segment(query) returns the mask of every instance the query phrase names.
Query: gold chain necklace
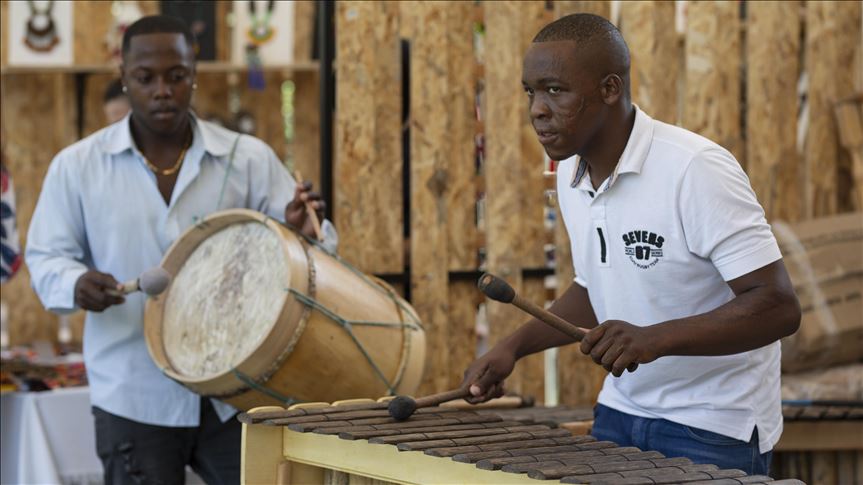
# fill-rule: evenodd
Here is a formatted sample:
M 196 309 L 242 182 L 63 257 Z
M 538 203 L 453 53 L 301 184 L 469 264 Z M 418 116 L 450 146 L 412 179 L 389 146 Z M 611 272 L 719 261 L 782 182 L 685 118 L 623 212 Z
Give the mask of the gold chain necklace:
M 165 169 L 161 169 L 153 164 L 144 156 L 144 160 L 149 169 L 158 175 L 167 176 L 173 175 L 175 173 L 179 170 L 184 160 L 185 154 L 187 150 L 191 144 L 191 140 L 184 146 L 184 147 L 181 151 L 177 160 L 173 166 L 169 168 Z

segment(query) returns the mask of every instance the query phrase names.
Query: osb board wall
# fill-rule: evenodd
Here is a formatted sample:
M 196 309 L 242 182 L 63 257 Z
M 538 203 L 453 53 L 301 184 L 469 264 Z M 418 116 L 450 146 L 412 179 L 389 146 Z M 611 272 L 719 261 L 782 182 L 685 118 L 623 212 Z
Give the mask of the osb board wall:
M 5 154 L 7 164 L 15 185 L 17 223 L 22 249 L 26 244 L 26 237 L 31 217 L 40 193 L 42 181 L 52 158 L 58 151 L 76 140 L 74 98 L 65 94 L 74 90 L 74 78 L 69 74 L 17 74 L 3 76 L 0 90 L 3 112 L 3 129 L 6 137 Z M 57 316 L 45 311 L 35 294 L 30 288 L 30 276 L 25 264 L 20 270 L 2 289 L 2 297 L 9 307 L 10 326 L 9 330 L 11 343 L 28 342 L 39 339 L 54 340 L 57 332 Z M 82 327 L 79 320 L 73 332 L 80 339 Z
M 746 38 L 746 82 L 747 96 L 746 119 L 746 155 L 750 180 L 769 219 L 796 221 L 801 217 L 803 194 L 802 175 L 796 142 L 798 103 L 796 94 L 799 71 L 798 55 L 800 47 L 800 1 L 781 2 L 755 2 L 748 4 Z
M 398 29 L 398 2 L 338 2 L 336 8 L 336 109 L 333 183 L 334 187 L 333 210 L 340 234 L 340 251 L 343 257 L 354 262 L 364 271 L 375 273 L 401 273 L 404 269 L 402 198 L 401 105 L 401 74 Z
M 855 72 L 849 67 L 854 66 L 856 51 L 861 43 L 861 2 L 806 2 L 805 68 L 809 76 L 809 125 L 805 141 L 804 159 L 807 181 L 805 199 L 805 213 L 808 218 L 833 214 L 841 210 L 846 212 L 851 205 L 848 185 L 850 166 L 847 153 L 839 148 L 834 106 L 837 101 L 854 94 Z

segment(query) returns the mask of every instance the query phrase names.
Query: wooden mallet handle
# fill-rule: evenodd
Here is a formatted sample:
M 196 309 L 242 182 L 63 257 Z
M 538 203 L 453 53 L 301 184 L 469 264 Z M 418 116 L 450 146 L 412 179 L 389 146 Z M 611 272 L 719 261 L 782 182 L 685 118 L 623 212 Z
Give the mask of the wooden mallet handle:
M 494 300 L 506 303 L 510 303 L 536 318 L 540 321 L 549 325 L 578 341 L 582 340 L 586 334 L 587 330 L 568 322 L 560 317 L 517 295 L 514 289 L 505 281 L 489 273 L 485 273 L 480 278 L 478 282 L 478 287 L 485 295 Z
M 415 399 L 407 396 L 399 396 L 391 401 L 388 407 L 389 415 L 399 422 L 409 418 L 416 409 L 435 406 L 445 402 L 457 399 L 462 399 L 471 396 L 469 387 L 462 387 L 457 389 L 452 390 Z
M 318 241 L 323 241 L 322 231 L 320 222 L 316 212 L 309 201 L 305 201 L 305 205 L 308 215 L 311 220 L 316 237 Z M 299 170 L 295 170 L 294 174 L 297 183 L 301 184 L 304 182 L 301 174 Z

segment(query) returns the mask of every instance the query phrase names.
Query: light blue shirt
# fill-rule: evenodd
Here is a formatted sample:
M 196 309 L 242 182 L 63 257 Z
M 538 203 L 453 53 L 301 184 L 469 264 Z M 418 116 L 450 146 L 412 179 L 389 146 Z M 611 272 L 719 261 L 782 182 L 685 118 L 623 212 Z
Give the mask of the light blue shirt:
M 90 268 L 111 274 L 120 282 L 137 278 L 144 270 L 159 265 L 166 250 L 182 232 L 210 213 L 229 208 L 255 209 L 283 222 L 285 206 L 293 198 L 296 183 L 270 147 L 257 138 L 236 133 L 193 117 L 194 139 L 186 154 L 169 204 L 165 204 L 155 178 L 133 140 L 128 117 L 62 150 L 50 164 L 30 226 L 25 256 L 34 289 L 47 309 L 60 313 L 75 311 L 74 290 L 77 279 Z M 84 330 L 84 354 L 93 405 L 113 414 L 142 423 L 169 426 L 198 426 L 201 398 L 161 373 L 149 356 L 143 334 L 144 296 L 141 292 L 128 295 L 124 304 L 112 306 L 101 313 L 88 312 Z M 334 228 L 327 220 L 323 225 L 326 248 L 334 251 L 337 240 Z M 219 400 L 212 401 L 223 422 L 237 411 Z M 229 173 L 229 158 L 235 141 L 237 145 Z

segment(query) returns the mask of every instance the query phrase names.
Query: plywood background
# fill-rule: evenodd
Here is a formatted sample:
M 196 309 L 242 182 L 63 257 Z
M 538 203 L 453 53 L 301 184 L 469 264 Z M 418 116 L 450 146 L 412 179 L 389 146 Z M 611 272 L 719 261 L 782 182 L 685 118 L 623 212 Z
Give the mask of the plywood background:
M 554 17 L 582 11 L 612 16 L 609 2 L 569 1 L 547 2 L 379 2 L 343 1 L 336 8 L 337 88 L 333 173 L 333 214 L 342 239 L 341 255 L 367 273 L 388 275 L 411 299 L 427 326 L 430 347 L 423 392 L 440 391 L 457 385 L 479 342 L 475 323 L 478 305 L 487 302 L 492 344 L 526 319 L 517 310 L 485 301 L 474 286 L 475 276 L 486 268 L 504 277 L 537 304 L 547 299 L 543 275 L 554 271 L 560 292 L 573 280 L 568 238 L 559 224 L 552 233 L 543 226 L 543 156 L 530 127 L 520 81 L 521 59 L 535 32 Z M 852 209 L 850 161 L 839 145 L 833 103 L 863 89 L 860 2 L 687 2 L 685 32 L 677 33 L 678 12 L 671 1 L 619 2 L 614 16 L 631 48 L 633 100 L 654 117 L 702 133 L 729 148 L 744 165 L 769 218 L 795 220 Z M 64 146 L 102 126 L 101 94 L 112 73 L 13 72 L 2 73 L 3 123 L 8 136 L 7 156 L 18 188 L 19 224 L 23 238 L 48 162 Z M 320 183 L 318 71 L 311 69 L 296 71 L 268 71 L 265 91 L 248 93 L 242 73 L 202 72 L 194 103 L 199 112 L 228 118 L 231 93 L 258 119 L 259 135 L 303 172 L 304 178 Z M 54 338 L 57 318 L 42 311 L 30 289 L 26 271 L 2 289 L 13 312 L 12 342 Z M 605 374 L 572 346 L 559 352 L 561 400 L 571 404 L 592 404 Z M 104 62 L 103 42 L 108 2 L 76 2 L 77 18 L 97 19 L 91 29 L 76 20 L 76 60 L 88 65 Z M 542 361 L 538 355 L 522 362 L 509 384 L 510 389 L 542 398 Z M 296 60 L 309 60 L 313 43 L 315 3 L 306 1 L 297 6 Z M 280 91 L 286 80 L 295 83 L 295 128 L 293 144 L 283 138 Z M 554 242 L 557 266 L 547 269 L 543 245 Z M 796 95 L 801 72 L 809 77 L 802 105 Z M 475 141 L 483 140 L 484 162 L 476 162 Z M 6 66 L 6 42 L 0 42 L 0 65 Z M 799 130 L 798 114 L 805 113 L 807 130 Z M 78 89 L 84 93 L 82 113 L 76 107 Z M 411 109 L 403 118 L 403 102 L 408 101 Z M 230 4 L 219 6 L 223 18 Z M 1 22 L 8 2 L 2 1 Z

